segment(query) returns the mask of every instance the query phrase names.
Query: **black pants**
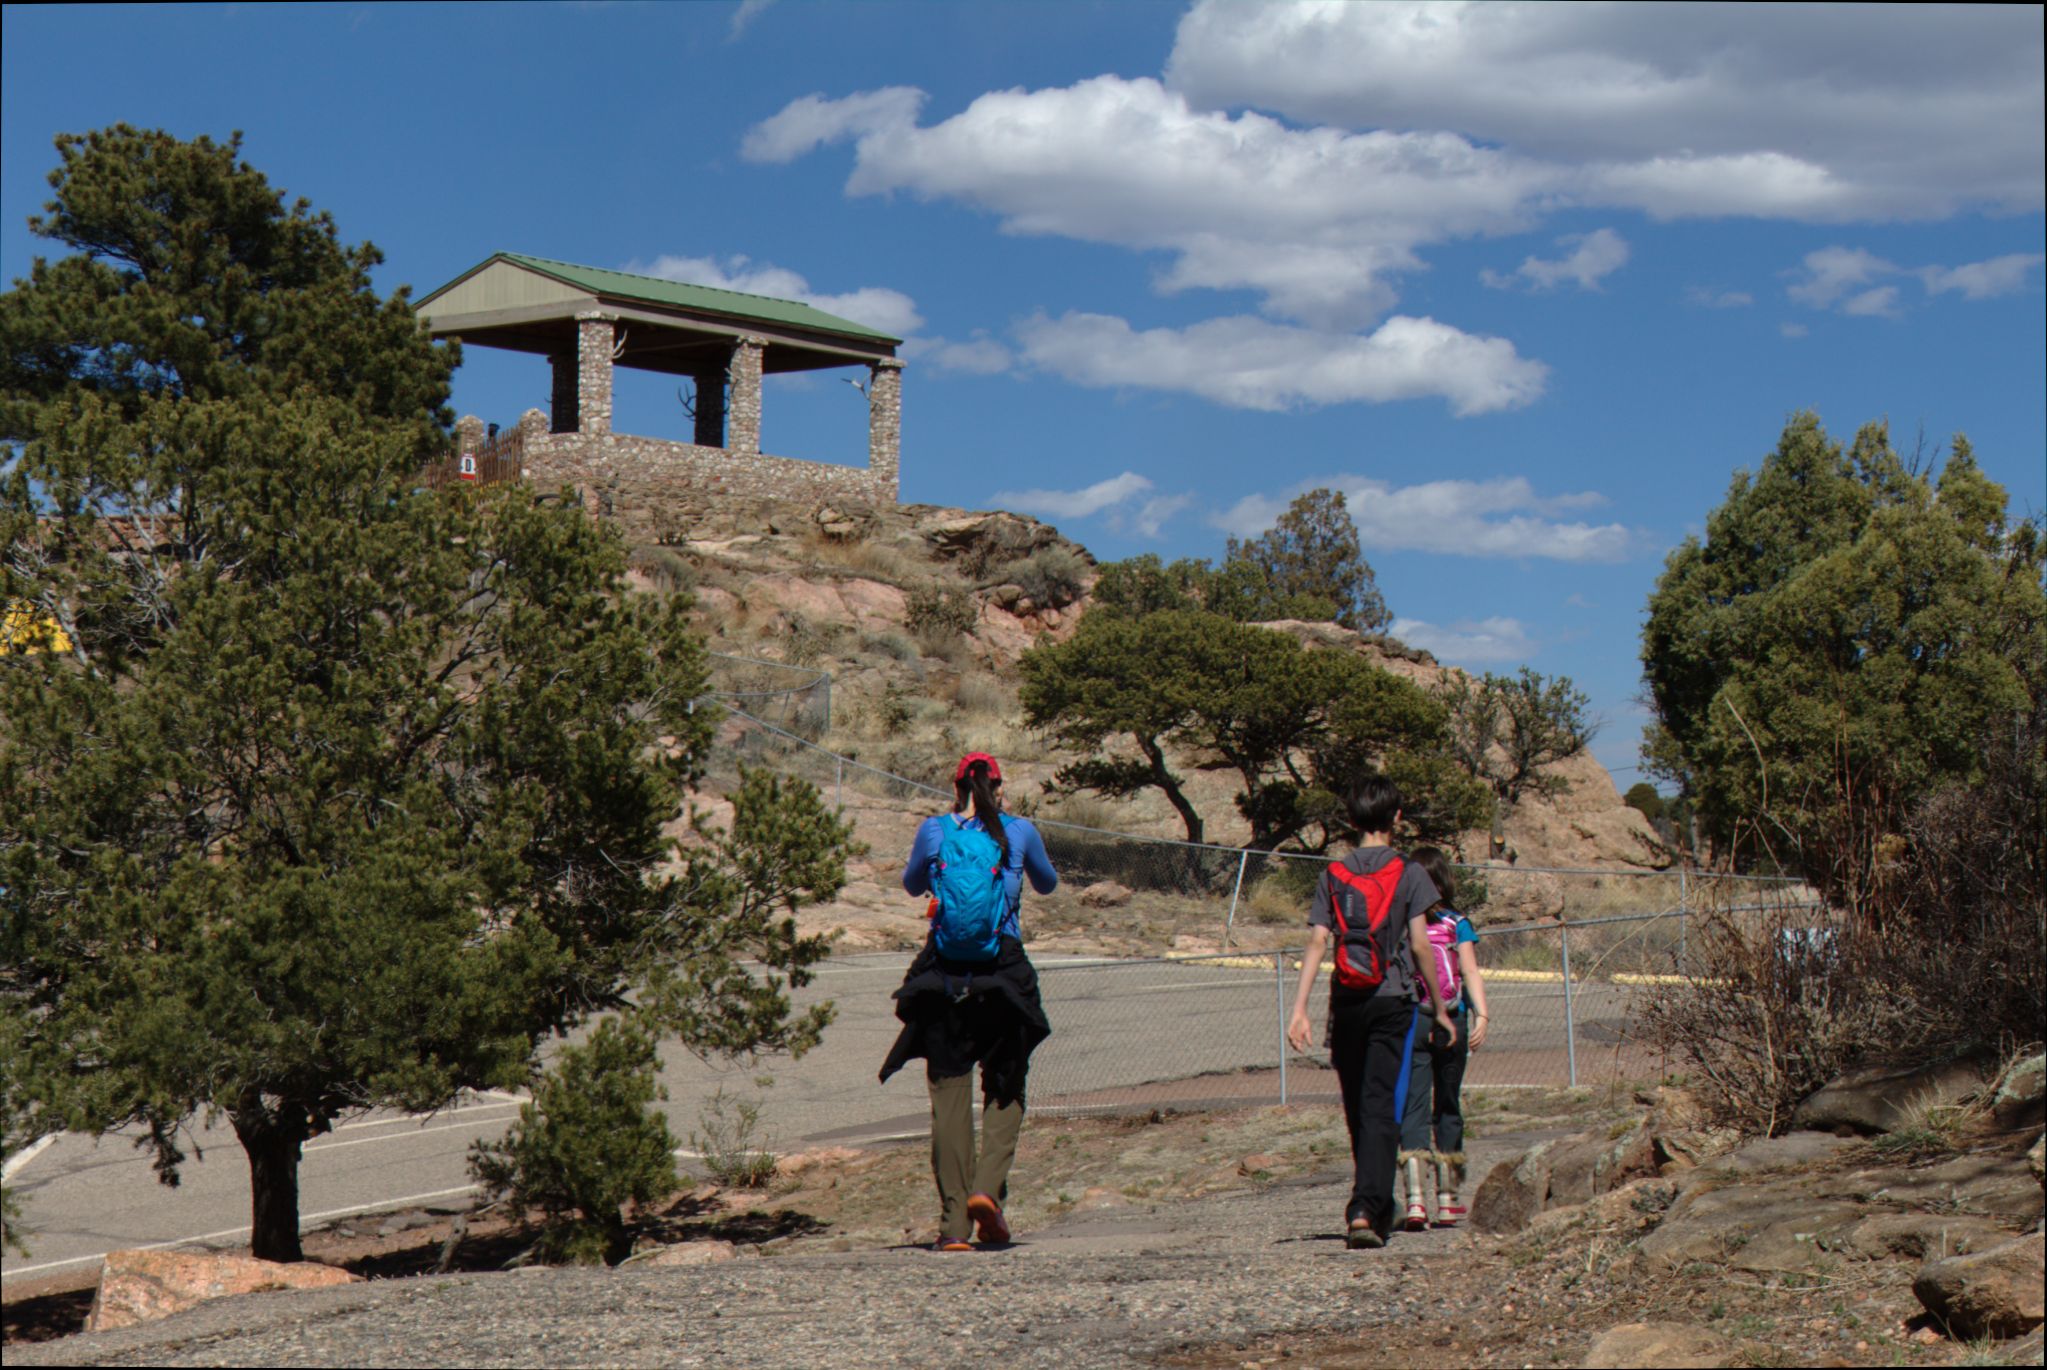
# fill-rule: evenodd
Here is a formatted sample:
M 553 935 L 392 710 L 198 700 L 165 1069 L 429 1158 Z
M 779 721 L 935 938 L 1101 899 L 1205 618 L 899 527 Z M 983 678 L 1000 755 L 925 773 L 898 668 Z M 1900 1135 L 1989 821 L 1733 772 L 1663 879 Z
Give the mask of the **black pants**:
M 1461 1114 L 1461 1086 L 1469 1054 L 1467 1014 L 1456 1013 L 1457 1041 L 1451 1046 L 1442 1028 L 1422 1009 L 1411 1058 L 1409 1078 L 1399 1146 L 1403 1157 L 1427 1153 L 1463 1162 L 1463 1120 Z
M 1414 1016 L 1413 1006 L 1404 996 L 1378 995 L 1359 999 L 1339 998 L 1332 1003 L 1330 1046 L 1332 1064 L 1338 1076 L 1353 1152 L 1354 1180 L 1345 1220 L 1366 1219 L 1382 1236 L 1390 1232 L 1393 1224 L 1393 1189 L 1400 1135 L 1400 1119 L 1395 1110 L 1395 1095 L 1407 1067 L 1406 1038 Z

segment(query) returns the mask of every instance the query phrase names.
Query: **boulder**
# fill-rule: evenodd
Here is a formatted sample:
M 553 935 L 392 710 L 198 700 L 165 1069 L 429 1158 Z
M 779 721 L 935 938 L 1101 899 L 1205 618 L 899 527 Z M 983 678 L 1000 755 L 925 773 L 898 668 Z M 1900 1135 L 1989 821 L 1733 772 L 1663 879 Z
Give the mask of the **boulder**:
M 2039 1232 L 1984 1251 L 1931 1262 L 1921 1269 L 1913 1283 L 1914 1294 L 1929 1313 L 1958 1338 L 2019 1337 L 2043 1325 L 2043 1262 L 2047 1262 L 2047 1239 Z
M 1928 1065 L 1871 1067 L 1845 1073 L 1799 1104 L 1791 1120 L 1795 1128 L 1816 1130 L 1849 1129 L 1864 1133 L 1887 1133 L 1911 1124 L 1929 1108 L 1958 1104 L 1981 1093 L 1986 1082 L 1977 1061 L 1955 1059 Z
M 105 1257 L 97 1293 L 85 1330 L 104 1331 L 170 1316 L 212 1299 L 271 1290 L 316 1288 L 357 1282 L 360 1278 L 344 1270 L 315 1263 L 277 1263 L 240 1255 L 134 1249 L 111 1252 Z
M 1800 1184 L 1746 1184 L 1724 1188 L 1695 1187 L 1677 1198 L 1656 1230 L 1643 1238 L 1638 1247 L 1644 1259 L 1671 1271 L 1697 1261 L 1760 1273 L 1784 1273 L 1807 1270 L 1840 1244 L 1843 1235 L 1862 1218 L 1867 1209 L 1853 1201 L 1817 1200 Z
M 661 1267 L 697 1266 L 727 1262 L 736 1258 L 739 1250 L 732 1242 L 710 1240 L 684 1242 L 660 1247 L 651 1253 L 635 1257 L 635 1263 Z
M 2012 1231 L 1982 1217 L 1921 1212 L 1880 1213 L 1863 1219 L 1843 1233 L 1833 1248 L 1869 1260 L 1901 1258 L 1925 1262 L 1976 1253 L 2010 1242 Z
M 1550 1154 L 1560 1143 L 1554 1141 L 1537 1144 L 1519 1158 L 1499 1162 L 1479 1185 L 1471 1204 L 1470 1225 L 1480 1233 L 1504 1234 L 1522 1231 L 1547 1205 L 1550 1188 Z
M 1091 908 L 1102 908 L 1121 907 L 1129 902 L 1133 893 L 1129 888 L 1112 881 L 1101 881 L 1086 887 L 1078 895 L 1079 903 Z
M 1709 1330 L 1685 1324 L 1662 1322 L 1620 1324 L 1603 1334 L 1594 1342 L 1582 1364 L 1590 1370 L 1622 1370 L 1626 1367 L 1718 1367 L 1732 1364 L 1734 1348 L 1726 1339 Z
M 1853 1140 L 1828 1132 L 1798 1131 L 1779 1137 L 1758 1139 L 1705 1163 L 1701 1168 L 1703 1173 L 1749 1175 L 1782 1168 L 1802 1166 L 1821 1161 L 1853 1144 Z
M 2014 1062 L 1999 1079 L 1992 1093 L 1992 1115 L 1999 1126 L 2011 1131 L 2040 1126 L 2047 1118 L 2047 1054 L 2036 1054 Z
M 2047 1133 L 2043 1133 L 2035 1142 L 2026 1154 L 2026 1162 L 2036 1181 L 2047 1183 Z

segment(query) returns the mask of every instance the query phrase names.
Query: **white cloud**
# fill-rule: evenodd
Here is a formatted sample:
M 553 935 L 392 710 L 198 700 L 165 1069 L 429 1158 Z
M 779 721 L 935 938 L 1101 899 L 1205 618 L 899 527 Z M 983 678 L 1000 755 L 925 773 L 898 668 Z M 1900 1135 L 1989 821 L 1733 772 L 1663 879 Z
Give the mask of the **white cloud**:
M 923 91 L 905 87 L 886 87 L 833 100 L 816 93 L 794 100 L 775 115 L 750 129 L 742 141 L 741 154 L 749 161 L 785 164 L 825 143 L 872 130 L 889 129 L 914 120 L 926 97 Z
M 1157 496 L 1146 500 L 1130 518 L 1131 530 L 1147 538 L 1157 538 L 1166 522 L 1193 504 L 1196 498 L 1191 492 L 1167 496 Z
M 1125 528 L 1144 538 L 1157 539 L 1165 523 L 1196 502 L 1193 493 L 1154 495 L 1152 480 L 1128 470 L 1115 477 L 1072 491 L 1041 489 L 997 492 L 991 499 L 999 506 L 1013 508 L 1052 519 L 1102 517 L 1109 527 L 1120 531 Z
M 1295 129 L 1259 113 L 1198 112 L 1154 80 L 1103 76 L 1062 88 L 984 93 L 956 116 L 924 128 L 916 123 L 922 92 L 893 87 L 832 100 L 805 96 L 748 133 L 741 152 L 755 161 L 787 161 L 829 141 L 852 140 L 855 164 L 846 189 L 855 196 L 907 191 L 924 198 L 955 200 L 998 215 L 1009 233 L 1053 235 L 1175 254 L 1157 284 L 1168 293 L 1195 288 L 1256 290 L 1271 313 L 1324 326 L 1360 327 L 1384 315 L 1396 298 L 1388 278 L 1421 267 L 1415 248 L 1444 238 L 1525 228 L 1532 198 L 1558 189 L 1557 171 L 1473 143 L 1456 133 Z
M 1007 346 L 978 332 L 969 340 L 953 340 L 942 337 L 919 338 L 908 341 L 902 350 L 904 356 L 942 370 L 978 375 L 992 375 L 1007 371 L 1015 364 L 1014 355 Z
M 1752 306 L 1754 302 L 1753 296 L 1746 291 L 1718 290 L 1694 286 L 1687 289 L 1686 298 L 1688 302 L 1701 307 L 1715 309 L 1739 308 Z
M 909 337 L 923 322 L 912 299 L 901 292 L 881 287 L 865 287 L 837 294 L 813 291 L 805 277 L 793 271 L 766 264 L 755 264 L 746 256 L 734 255 L 721 262 L 713 258 L 663 255 L 649 265 L 632 264 L 625 269 L 664 279 L 801 302 L 899 338 Z
M 1848 298 L 1857 298 L 1867 293 L 1864 288 L 1880 277 L 1897 273 L 1900 267 L 1865 250 L 1833 246 L 1808 253 L 1803 260 L 1803 276 L 1786 289 L 1789 297 L 1817 308 L 1829 308 Z
M 1284 496 L 1247 496 L 1211 521 L 1239 538 L 1254 536 L 1272 525 L 1294 494 L 1319 485 L 1342 491 L 1365 550 L 1412 550 L 1480 557 L 1535 557 L 1572 562 L 1616 562 L 1632 554 L 1637 538 L 1623 525 L 1566 520 L 1558 516 L 1603 505 L 1606 498 L 1590 491 L 1543 498 L 1525 477 L 1503 477 L 1485 481 L 1441 480 L 1396 488 L 1376 478 L 1348 475 L 1302 483 Z
M 1930 295 L 1959 290 L 1966 300 L 1979 300 L 2015 293 L 2022 289 L 2031 270 L 2047 259 L 2040 254 L 2009 254 L 1999 257 L 1956 267 L 1928 266 L 1917 271 Z
M 1018 326 L 1025 360 L 1076 384 L 1095 387 L 1134 387 L 1194 394 L 1231 407 L 1268 411 L 1347 402 L 1375 402 L 1441 396 L 1459 416 L 1526 405 L 1542 393 L 1547 371 L 1540 362 L 1520 357 L 1506 339 L 1471 335 L 1431 319 L 1395 316 L 1367 335 L 1319 332 L 1245 316 L 1208 320 L 1183 329 L 1134 330 L 1122 317 L 1070 312 L 1057 319 L 1037 315 Z
M 1068 491 L 1033 489 L 998 492 L 992 497 L 997 504 L 1056 519 L 1065 519 L 1089 517 L 1124 503 L 1153 489 L 1153 481 L 1137 473 L 1126 471 L 1116 476 L 1078 490 Z
M 1490 663 L 1524 661 L 1533 655 L 1536 645 L 1520 622 L 1514 618 L 1496 616 L 1477 621 L 1461 620 L 1446 627 L 1411 618 L 1396 618 L 1389 630 L 1392 636 L 1410 645 L 1430 652 L 1448 663 Z
M 1599 282 L 1628 261 L 1628 244 L 1611 228 L 1602 228 L 1590 234 L 1570 235 L 1557 239 L 1557 245 L 1574 249 L 1562 258 L 1547 261 L 1530 254 L 1513 273 L 1501 274 L 1488 269 L 1481 272 L 1483 283 L 1494 288 L 1509 288 L 1524 282 L 1532 289 L 1549 290 L 1566 281 L 1575 282 L 1582 290 L 1600 290 Z
M 752 23 L 773 4 L 775 0 L 741 0 L 730 20 L 728 31 L 728 41 L 737 40 Z
M 2040 254 L 2016 253 L 1950 268 L 1940 264 L 1908 269 L 1861 249 L 1832 246 L 1807 254 L 1800 269 L 1786 274 L 1795 277 L 1786 294 L 1815 308 L 1831 308 L 1850 316 L 1895 317 L 1902 312 L 1901 290 L 1895 285 L 1877 283 L 1887 278 L 1903 275 L 1917 276 L 1930 296 L 1956 291 L 1969 300 L 1982 300 L 2015 293 L 2024 288 L 2029 272 L 2046 259 Z
M 1971 204 L 2021 212 L 2043 202 L 2041 15 L 2037 7 L 1432 4 L 1303 0 L 1269 6 L 1202 0 L 1181 21 L 1166 80 L 1198 109 L 1253 107 L 1352 128 L 1451 129 L 1534 156 L 1585 168 L 1592 183 L 1656 214 L 1769 214 L 1796 218 L 1939 217 Z
M 1852 316 L 1869 317 L 1895 317 L 1900 313 L 1897 286 L 1883 286 L 1858 292 L 1842 301 L 1839 307 L 1841 313 Z

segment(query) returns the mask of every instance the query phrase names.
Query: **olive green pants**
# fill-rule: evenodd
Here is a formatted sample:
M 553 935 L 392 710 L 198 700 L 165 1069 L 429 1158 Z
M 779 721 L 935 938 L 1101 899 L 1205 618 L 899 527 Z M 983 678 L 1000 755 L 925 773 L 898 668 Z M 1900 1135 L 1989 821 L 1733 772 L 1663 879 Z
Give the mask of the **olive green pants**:
M 1025 1106 L 1020 1101 L 1004 1104 L 984 1100 L 978 1159 L 973 1116 L 973 1071 L 941 1079 L 926 1070 L 932 1110 L 932 1169 L 941 1202 L 941 1240 L 966 1240 L 972 1227 L 967 1205 L 971 1194 L 986 1193 L 1001 1203 L 1006 1194 L 1006 1180 L 1014 1159 Z

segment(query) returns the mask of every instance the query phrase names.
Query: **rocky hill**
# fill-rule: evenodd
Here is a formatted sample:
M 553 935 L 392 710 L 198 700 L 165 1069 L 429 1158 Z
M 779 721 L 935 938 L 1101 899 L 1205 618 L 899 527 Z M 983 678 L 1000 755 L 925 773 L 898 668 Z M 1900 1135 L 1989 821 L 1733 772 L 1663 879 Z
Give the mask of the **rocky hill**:
M 830 729 L 821 744 L 881 771 L 943 786 L 951 760 L 966 749 L 989 750 L 1004 759 L 1012 802 L 1025 811 L 1090 827 L 1158 837 L 1181 836 L 1179 819 L 1156 793 L 1113 804 L 1086 796 L 1047 797 L 1043 786 L 1071 756 L 1021 724 L 1015 666 L 1036 641 L 1070 635 L 1086 609 L 1095 574 L 1094 556 L 1047 524 L 1020 515 L 913 505 L 878 511 L 815 506 L 726 504 L 701 510 L 670 541 L 634 550 L 634 578 L 649 591 L 693 590 L 699 621 L 715 651 L 831 673 Z M 1552 799 L 1525 799 L 1507 821 L 1505 838 L 1520 868 L 1498 890 L 1493 915 L 1539 916 L 1563 911 L 1564 891 L 1556 880 L 1523 871 L 1548 867 L 1635 872 L 1662 868 L 1670 858 L 1645 819 L 1623 804 L 1609 774 L 1587 754 L 1555 768 L 1568 785 Z M 814 915 L 822 925 L 843 929 L 852 946 L 893 946 L 919 937 L 918 915 L 895 887 L 896 863 L 928 801 L 855 774 L 855 784 L 811 754 L 788 761 L 815 780 L 831 779 L 871 850 L 839 903 Z M 1324 623 L 1281 622 L 1269 625 L 1318 649 L 1356 652 L 1426 687 L 1457 673 L 1423 652 Z M 1126 919 L 1127 949 L 1200 946 L 1212 939 L 1201 915 L 1140 898 Z M 1233 807 L 1230 775 L 1188 767 L 1190 797 L 1208 818 L 1211 841 L 1229 846 L 1249 836 Z M 1461 842 L 1464 856 L 1477 861 L 1489 851 L 1488 834 L 1474 831 Z M 1066 909 L 1077 934 L 1102 922 Z

